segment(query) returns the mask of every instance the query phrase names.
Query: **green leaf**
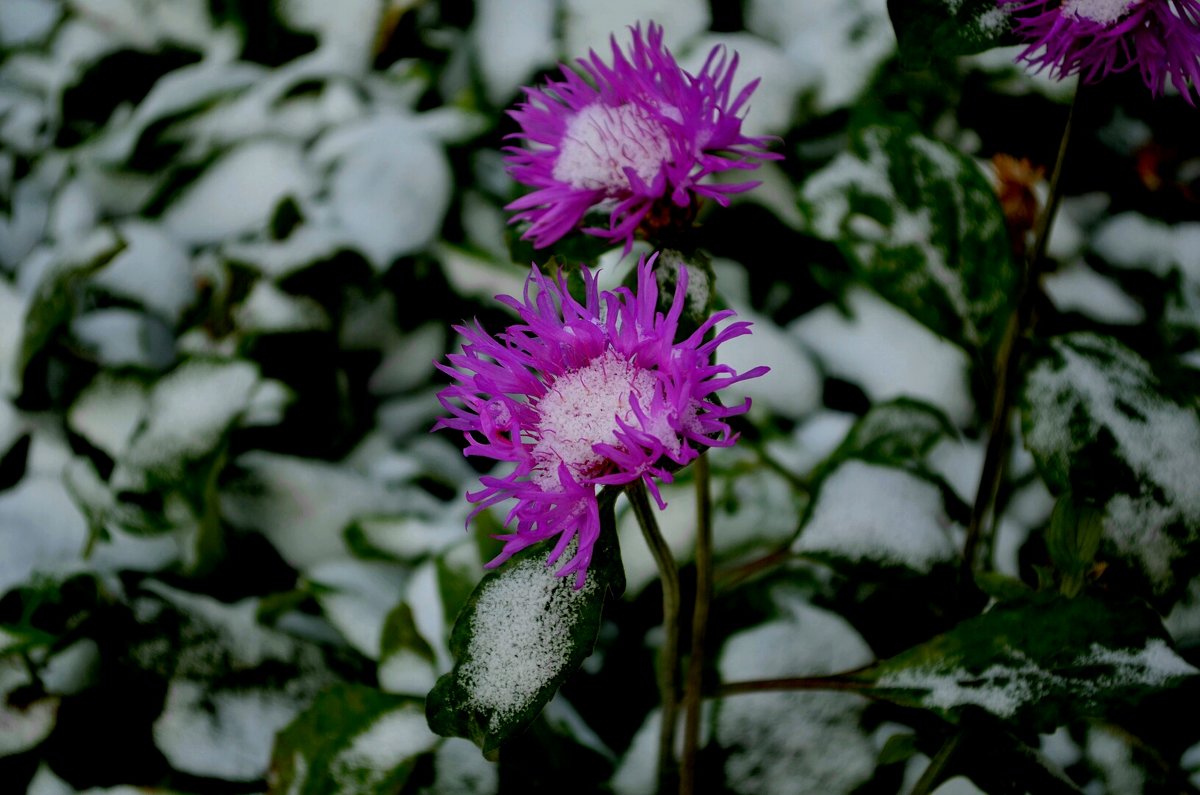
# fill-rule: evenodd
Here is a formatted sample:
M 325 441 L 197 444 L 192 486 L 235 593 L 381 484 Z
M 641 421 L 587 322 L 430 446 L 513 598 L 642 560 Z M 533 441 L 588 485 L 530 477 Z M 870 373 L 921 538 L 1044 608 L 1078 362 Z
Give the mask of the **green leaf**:
M 24 321 L 22 339 L 17 361 L 17 374 L 23 374 L 30 363 L 52 338 L 59 328 L 70 320 L 75 311 L 80 288 L 84 280 L 104 267 L 125 248 L 125 243 L 111 228 L 102 228 L 86 239 L 76 250 L 53 265 L 51 271 L 43 278 L 30 300 Z
M 373 688 L 352 684 L 338 684 L 321 693 L 310 707 L 278 735 L 273 753 L 269 792 L 286 792 L 298 795 L 322 795 L 333 792 L 349 792 L 384 795 L 399 792 L 408 780 L 419 756 L 433 750 L 440 740 L 427 729 L 420 702 L 411 698 L 383 693 Z
M 902 61 L 908 68 L 921 68 L 935 58 L 943 58 L 976 53 L 999 46 L 1017 43 L 1007 11 L 994 0 L 888 0 L 888 10 L 896 35 Z
M 811 233 L 837 244 L 857 274 L 880 294 L 927 327 L 972 352 L 983 352 L 989 363 L 1009 316 L 1018 280 L 1001 207 L 987 178 L 971 159 L 937 141 L 925 137 L 903 122 L 862 126 L 853 132 L 849 149 L 808 179 L 801 191 L 801 201 Z
M 456 661 L 452 671 L 440 678 L 427 700 L 428 723 L 437 734 L 469 738 L 489 754 L 532 722 L 566 679 L 575 672 L 592 651 L 600 626 L 605 592 L 619 595 L 624 587 L 624 576 L 610 508 L 601 507 L 602 528 L 584 586 L 576 590 L 574 576 L 557 577 L 554 566 L 547 566 L 548 552 L 543 544 L 508 561 L 502 568 L 484 577 L 462 610 L 450 637 L 450 649 Z M 572 554 L 573 544 L 564 554 L 564 561 Z
M 1062 577 L 1060 589 L 1065 596 L 1075 596 L 1085 584 L 1087 572 L 1092 569 L 1099 546 L 1103 528 L 1103 513 L 1090 503 L 1077 504 L 1068 492 L 1056 504 L 1045 537 L 1048 554 Z
M 1073 599 L 1042 593 L 1000 605 L 938 637 L 845 678 L 866 684 L 869 694 L 902 705 L 929 709 L 955 721 L 966 708 L 979 707 L 998 717 L 1028 724 L 1044 733 L 1078 715 L 1101 716 L 1116 707 L 1136 703 L 1148 693 L 1173 686 L 1199 672 L 1173 651 L 1156 613 L 1142 602 L 1108 602 L 1086 595 Z
M 433 686 L 436 678 L 435 657 L 433 650 L 417 628 L 411 608 L 405 603 L 400 603 L 388 615 L 383 625 L 378 676 L 380 687 L 386 691 L 424 697 Z
M 924 459 L 925 455 L 943 438 L 956 436 L 956 432 L 950 422 L 940 410 L 911 398 L 899 398 L 874 406 L 856 422 L 837 449 L 822 465 L 815 475 L 815 479 L 821 479 L 837 466 L 851 458 L 890 466 L 909 467 Z
M 1051 489 L 1060 493 L 1069 491 L 1077 502 L 1095 504 L 1103 513 L 1102 555 L 1128 562 L 1156 596 L 1178 590 L 1200 567 L 1200 491 L 1196 486 L 1200 463 L 1200 420 L 1194 407 L 1180 403 L 1163 393 L 1150 364 L 1114 340 L 1088 333 L 1076 333 L 1054 339 L 1028 375 L 1023 398 L 1024 441 Z

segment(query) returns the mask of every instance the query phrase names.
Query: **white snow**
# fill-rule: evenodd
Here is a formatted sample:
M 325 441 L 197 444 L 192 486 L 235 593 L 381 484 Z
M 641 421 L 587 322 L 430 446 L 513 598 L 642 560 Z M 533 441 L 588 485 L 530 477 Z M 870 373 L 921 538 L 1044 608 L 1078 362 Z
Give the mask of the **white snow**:
M 300 705 L 284 692 L 264 689 L 248 690 L 208 690 L 200 683 L 176 678 L 169 685 L 163 710 L 152 726 L 154 742 L 172 767 L 181 772 L 236 781 L 249 781 L 263 778 L 267 772 L 276 733 L 290 723 L 298 713 Z
M 978 490 L 985 452 L 982 441 L 947 438 L 941 438 L 929 451 L 926 457 L 926 462 L 931 472 L 944 478 L 958 496 L 968 504 L 972 504 Z
M 23 709 L 10 705 L 8 696 L 14 689 L 30 684 L 30 677 L 23 664 L 16 657 L 0 658 L 0 758 L 25 751 L 35 747 L 50 734 L 56 722 L 58 703 L 58 698 L 40 698 Z
M 72 336 L 95 357 L 96 361 L 103 366 L 116 368 L 126 366 L 154 369 L 170 363 L 172 341 L 166 329 L 142 312 L 119 308 L 108 308 L 95 310 L 75 316 L 69 325 Z
M 1026 432 L 1026 446 L 1051 459 L 1054 468 L 1065 472 L 1083 440 L 1072 437 L 1075 413 L 1081 407 L 1087 418 L 1087 425 L 1074 431 L 1091 437 L 1106 428 L 1116 443 L 1115 454 L 1132 469 L 1140 484 L 1137 494 L 1114 493 L 1106 504 L 1105 533 L 1121 551 L 1141 559 L 1149 575 L 1161 588 L 1171 581 L 1171 562 L 1183 553 L 1178 541 L 1167 532 L 1169 525 L 1182 521 L 1195 527 L 1200 521 L 1200 489 L 1196 489 L 1196 472 L 1200 470 L 1200 421 L 1193 410 L 1162 398 L 1154 390 L 1155 380 L 1149 364 L 1118 344 L 1090 334 L 1076 334 L 1054 346 L 1064 363 L 1060 370 L 1043 361 L 1030 372 L 1026 392 L 1031 420 Z
M 744 32 L 732 33 L 706 33 L 690 42 L 685 55 L 679 59 L 680 65 L 693 75 L 700 70 L 713 47 L 723 47 L 730 58 L 736 52 L 739 62 L 730 97 L 736 97 L 739 91 L 753 79 L 762 78 L 743 112 L 742 133 L 749 136 L 780 135 L 787 131 L 793 120 L 797 95 L 802 86 L 802 80 L 791 61 L 779 46 L 758 36 Z M 755 170 L 754 179 L 761 179 L 761 170 Z
M 378 660 L 380 656 L 383 624 L 388 614 L 400 600 L 406 581 L 405 571 L 400 567 L 385 563 L 345 559 L 324 562 L 310 568 L 307 574 L 308 579 L 322 587 L 316 590 L 316 597 L 326 618 L 335 626 L 352 646 L 370 659 Z
M 149 398 L 144 385 L 132 378 L 124 378 L 103 371 L 79 395 L 67 415 L 67 426 L 116 460 L 124 456 L 149 404 Z
M 785 795 L 815 792 L 848 792 L 871 777 L 877 753 L 870 739 L 858 726 L 864 700 L 852 694 L 823 692 L 752 693 L 728 697 L 718 705 L 717 740 L 731 752 L 726 765 L 727 781 L 735 793 Z M 723 683 L 753 679 L 827 674 L 866 665 L 874 656 L 858 634 L 842 618 L 792 598 L 782 606 L 787 617 L 757 626 L 731 636 L 721 652 L 718 665 Z
M 164 226 L 179 239 L 192 244 L 211 244 L 254 232 L 266 226 L 280 201 L 288 196 L 303 199 L 313 191 L 312 179 L 304 166 L 299 146 L 279 140 L 265 139 L 245 143 L 224 155 L 212 165 L 170 205 L 163 217 Z
M 568 656 L 573 647 L 570 633 L 599 586 L 595 577 L 589 577 L 581 589 L 574 589 L 574 576 L 558 577 L 553 566 L 547 566 L 543 557 L 534 555 L 507 566 L 502 577 L 491 580 L 478 596 L 470 626 L 471 634 L 459 668 L 459 678 L 467 693 L 463 707 L 487 712 L 493 730 L 516 717 L 548 683 L 565 670 Z M 563 553 L 569 560 L 573 546 Z
M 969 362 L 963 351 L 930 331 L 890 304 L 861 288 L 852 288 L 845 297 L 852 317 L 846 318 L 833 305 L 825 305 L 797 319 L 787 330 L 811 350 L 829 374 L 858 384 L 874 403 L 900 396 L 913 397 L 940 408 L 957 425 L 968 425 L 974 413 L 967 377 Z
M 1043 287 L 1057 309 L 1064 312 L 1078 312 L 1103 323 L 1129 325 L 1141 323 L 1145 318 L 1145 310 L 1140 304 L 1111 279 L 1098 274 L 1081 261 L 1077 261 L 1044 278 Z
M 761 365 L 770 366 L 770 373 L 732 385 L 722 392 L 722 399 L 726 405 L 734 405 L 749 397 L 759 413 L 770 411 L 792 419 L 799 419 L 820 407 L 822 392 L 822 380 L 808 353 L 798 341 L 784 332 L 771 319 L 757 315 L 745 307 L 738 307 L 737 319 L 753 322 L 752 333 L 724 342 L 716 353 L 718 361 L 731 366 L 740 374 Z
M 0 44 L 7 48 L 29 45 L 44 40 L 63 13 L 61 6 L 52 0 L 6 0 L 0 7 Z
M 952 559 L 956 555 L 945 528 L 948 522 L 944 515 L 940 493 L 934 485 L 902 470 L 851 460 L 841 465 L 824 480 L 811 515 L 792 548 L 795 552 L 822 552 L 854 560 L 865 559 L 888 565 L 903 565 L 920 572 L 928 572 L 934 564 Z
M 503 106 L 537 69 L 552 66 L 557 58 L 554 33 L 556 5 L 552 0 L 479 0 L 475 5 L 475 15 L 471 30 L 472 49 L 478 61 L 488 100 L 494 105 Z
M 151 391 L 145 425 L 133 440 L 129 452 L 129 461 L 143 468 L 176 467 L 184 459 L 200 456 L 214 449 L 221 437 L 247 406 L 260 377 L 256 366 L 244 361 L 224 361 L 192 359 L 185 362 L 155 384 Z
M 244 481 L 221 493 L 222 514 L 237 526 L 258 532 L 266 536 L 290 565 L 302 571 L 327 559 L 344 557 L 347 553 L 341 533 L 356 516 L 401 509 L 400 500 L 375 483 L 345 467 L 319 461 L 253 450 L 237 459 L 236 466 L 247 474 Z
M 382 656 L 377 671 L 377 676 L 380 688 L 384 692 L 410 695 L 423 698 L 434 688 L 437 674 L 432 663 L 424 657 L 409 649 L 400 648 Z
M 710 23 L 709 5 L 701 0 L 610 0 L 600 3 L 583 0 L 565 0 L 560 11 L 563 27 L 563 55 L 568 58 L 583 57 L 593 48 L 607 64 L 612 64 L 610 36 L 615 37 L 618 45 L 623 51 L 627 50 L 631 37 L 626 28 L 641 23 L 644 36 L 648 21 L 654 21 L 664 28 L 664 43 L 675 55 L 682 44 L 707 29 Z
M 0 595 L 28 582 L 34 575 L 54 576 L 72 571 L 79 566 L 88 535 L 86 522 L 59 479 L 54 476 L 36 476 L 28 474 L 15 487 L 0 493 L 0 547 L 4 552 L 0 557 Z
M 338 753 L 330 763 L 332 777 L 347 791 L 366 792 L 379 785 L 391 771 L 410 758 L 433 749 L 440 739 L 428 729 L 423 708 L 420 704 L 409 703 L 383 714 L 353 739 L 351 745 Z
M 1146 788 L 1145 772 L 1135 761 L 1132 747 L 1123 736 L 1100 725 L 1091 725 L 1087 731 L 1085 754 L 1094 767 L 1098 769 L 1106 787 L 1093 791 L 1115 793 L 1137 793 L 1144 792 Z
M 242 332 L 257 332 L 274 333 L 324 330 L 329 327 L 329 319 L 321 305 L 311 298 L 288 294 L 269 281 L 262 279 L 255 282 L 246 298 L 234 311 L 235 326 Z
M 467 740 L 459 738 L 448 738 L 441 742 L 434 754 L 436 778 L 432 788 L 422 791 L 423 795 L 492 795 L 498 791 L 499 783 L 498 765 L 484 758 L 475 744 Z
M 446 353 L 447 327 L 443 321 L 427 323 L 409 333 L 398 338 L 395 345 L 388 351 L 368 381 L 368 388 L 373 395 L 390 395 L 406 391 L 423 385 L 434 372 L 434 361 Z
M 1134 212 L 1126 212 L 1108 218 L 1093 232 L 1092 249 L 1110 264 L 1124 268 L 1142 268 L 1161 276 L 1176 268 L 1192 281 L 1200 281 L 1200 223 L 1192 222 L 1169 225 Z
M 801 424 L 796 426 L 788 437 L 769 440 L 766 446 L 767 452 L 777 461 L 795 475 L 805 476 L 828 457 L 845 438 L 857 419 L 853 414 L 828 410 L 817 410 Z
M 417 252 L 431 243 L 438 234 L 451 197 L 452 177 L 442 146 L 424 131 L 420 122 L 400 114 L 381 114 L 366 121 L 344 125 L 329 132 L 314 144 L 312 159 L 319 169 L 335 163 L 329 186 L 332 217 L 363 252 L 377 270 L 384 271 L 396 258 Z
M 178 321 L 183 311 L 195 296 L 195 287 L 188 259 L 182 247 L 157 225 L 138 220 L 129 220 L 118 225 L 119 234 L 126 244 L 126 248 L 92 279 L 93 284 L 119 296 L 138 301 L 147 308 L 161 314 L 164 319 L 173 324 Z
M 815 111 L 826 112 L 851 104 L 866 85 L 878 66 L 895 51 L 895 39 L 884 0 L 809 0 L 801 4 L 778 0 L 755 0 L 747 5 L 746 13 L 747 26 L 753 32 L 782 45 L 804 87 L 814 93 Z

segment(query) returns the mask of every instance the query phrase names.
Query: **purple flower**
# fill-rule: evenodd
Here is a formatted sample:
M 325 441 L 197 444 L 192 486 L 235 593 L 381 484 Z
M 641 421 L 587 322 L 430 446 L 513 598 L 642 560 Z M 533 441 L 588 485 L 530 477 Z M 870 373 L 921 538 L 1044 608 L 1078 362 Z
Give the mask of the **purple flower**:
M 1124 72 L 1136 66 L 1153 95 L 1161 95 L 1168 77 L 1189 103 L 1194 104 L 1191 92 L 1200 86 L 1200 0 L 1033 0 L 999 0 L 1000 5 L 1014 14 L 1017 32 L 1032 42 L 1018 57 L 1041 70 L 1049 67 L 1052 76 L 1060 78 L 1078 73 L 1085 82 L 1094 82 L 1112 73 Z
M 747 411 L 750 402 L 727 408 L 709 398 L 718 390 L 768 371 L 764 366 L 739 375 L 730 366 L 712 363 L 713 352 L 725 341 L 749 333 L 749 322 L 730 323 L 705 342 L 704 336 L 733 311 L 712 314 L 686 341 L 674 342 L 687 291 L 687 270 L 681 267 L 674 299 L 666 315 L 657 311 L 658 289 L 652 258 L 639 261 L 636 293 L 625 287 L 600 293 L 595 276 L 584 267 L 585 303 L 572 299 L 562 274 L 552 281 L 534 267 L 526 282 L 523 301 L 506 295 L 497 298 L 517 312 L 521 320 L 494 338 L 479 325 L 454 327 L 468 341 L 439 368 L 455 380 L 438 397 L 451 416 L 440 419 L 434 427 L 462 430 L 468 444 L 464 452 L 516 465 L 506 476 L 481 476 L 482 489 L 466 496 L 476 507 L 472 515 L 511 498 L 517 500 L 504 523 L 516 531 L 496 537 L 505 542 L 502 552 L 488 566 L 495 567 L 528 545 L 559 536 L 548 563 L 555 563 L 575 539 L 579 540 L 574 556 L 557 574 L 576 573 L 576 587 L 582 587 L 600 526 L 596 486 L 643 481 L 661 508 L 665 506 L 655 481 L 672 482 L 669 466 L 687 464 L 699 455 L 698 446 L 728 446 L 736 440 L 724 418 Z
M 683 71 L 663 44 L 663 27 L 651 23 L 644 38 L 640 26 L 632 28 L 632 44 L 626 57 L 612 37 L 612 67 L 608 66 L 594 51 L 578 62 L 591 82 L 564 66 L 562 81 L 549 81 L 543 88 L 525 88 L 527 100 L 510 113 L 523 130 L 509 137 L 524 140 L 528 148 L 508 147 L 508 168 L 514 179 L 536 189 L 505 208 L 518 211 L 511 220 L 532 222 L 522 236 L 539 248 L 548 246 L 575 228 L 593 208 L 610 213 L 608 227 L 588 227 L 582 231 L 615 241 L 624 240 L 627 252 L 638 226 L 656 206 L 670 217 L 671 205 L 694 211 L 693 197 L 707 197 L 727 206 L 727 194 L 748 190 L 759 183 L 700 184 L 707 175 L 731 169 L 755 169 L 760 161 L 780 157 L 760 150 L 770 139 L 742 135 L 740 114 L 759 80 L 752 81 L 730 102 L 730 91 L 739 57 L 727 58 L 722 47 L 713 48 L 697 76 Z

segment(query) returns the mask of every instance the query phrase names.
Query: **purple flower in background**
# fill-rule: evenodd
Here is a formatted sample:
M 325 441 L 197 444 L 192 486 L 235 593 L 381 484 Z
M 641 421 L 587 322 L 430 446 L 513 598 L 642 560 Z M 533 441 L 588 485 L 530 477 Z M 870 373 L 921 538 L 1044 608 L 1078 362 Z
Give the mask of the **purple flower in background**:
M 1161 94 L 1168 78 L 1190 104 L 1194 104 L 1192 93 L 1200 84 L 1200 0 L 1064 0 L 1060 3 L 1047 0 L 999 0 L 1014 16 L 1017 32 L 1032 42 L 1018 57 L 1039 69 L 1049 68 L 1052 75 L 1059 78 L 1078 73 L 1085 82 L 1094 82 L 1110 74 L 1138 68 L 1144 81 L 1154 95 Z
M 476 507 L 472 515 L 511 498 L 517 500 L 504 523 L 515 531 L 497 537 L 505 542 L 502 553 L 487 565 L 493 568 L 528 545 L 559 536 L 548 562 L 555 563 L 575 538 L 579 540 L 574 556 L 557 574 L 576 573 L 576 587 L 582 587 L 600 526 L 596 486 L 643 481 L 661 508 L 665 506 L 654 479 L 671 482 L 668 466 L 687 464 L 699 455 L 698 446 L 728 446 L 736 440 L 724 418 L 747 411 L 750 402 L 727 408 L 709 399 L 715 392 L 741 380 L 763 375 L 764 366 L 739 375 L 727 365 L 711 363 L 713 354 L 724 341 L 749 333 L 749 322 L 730 323 L 706 342 L 704 336 L 733 311 L 712 314 L 686 341 L 674 342 L 687 290 L 687 270 L 681 267 L 674 299 L 666 315 L 657 311 L 658 289 L 652 258 L 639 261 L 636 293 L 625 287 L 600 293 L 595 276 L 584 267 L 585 303 L 572 299 L 563 276 L 551 280 L 534 267 L 526 282 L 523 301 L 506 295 L 497 298 L 517 312 L 521 320 L 493 338 L 478 324 L 454 327 L 468 341 L 439 368 L 455 380 L 438 397 L 451 416 L 440 419 L 434 427 L 462 430 L 467 441 L 466 453 L 515 464 L 507 475 L 481 477 L 482 489 L 466 496 Z
M 723 48 L 713 48 L 697 76 L 683 70 L 663 44 L 663 27 L 650 23 L 644 38 L 640 25 L 632 29 L 632 44 L 626 57 L 613 36 L 611 68 L 594 52 L 578 62 L 590 81 L 562 66 L 563 80 L 525 89 L 526 100 L 510 113 L 522 129 L 510 137 L 524 140 L 527 147 L 508 147 L 508 168 L 514 179 L 536 189 L 506 207 L 517 211 L 512 220 L 532 222 L 522 236 L 539 248 L 548 246 L 575 228 L 593 208 L 610 213 L 607 227 L 587 227 L 584 232 L 630 245 L 635 231 L 658 202 L 664 214 L 670 212 L 667 199 L 676 207 L 694 209 L 694 197 L 707 197 L 727 206 L 727 194 L 748 190 L 759 183 L 701 184 L 703 177 L 728 169 L 755 169 L 760 161 L 780 157 L 762 150 L 769 139 L 742 135 L 740 114 L 759 80 L 752 81 L 731 101 L 730 94 L 738 57 L 727 58 Z

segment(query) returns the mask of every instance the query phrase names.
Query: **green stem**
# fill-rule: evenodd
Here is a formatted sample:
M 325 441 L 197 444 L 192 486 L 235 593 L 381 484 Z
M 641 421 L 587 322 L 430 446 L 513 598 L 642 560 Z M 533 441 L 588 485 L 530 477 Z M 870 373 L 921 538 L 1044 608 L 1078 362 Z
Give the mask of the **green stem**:
M 1010 419 L 1020 378 L 1020 364 L 1024 341 L 1031 333 L 1036 322 L 1035 308 L 1041 294 L 1040 281 L 1045 253 L 1053 223 L 1061 198 L 1060 178 L 1071 138 L 1073 122 L 1082 92 L 1077 86 L 1062 136 L 1050 182 L 1048 200 L 1037 220 L 1034 231 L 1034 244 L 1024 259 L 1018 287 L 1018 299 L 998 349 L 995 370 L 995 388 L 988 440 L 979 482 L 964 544 L 962 566 L 964 582 L 973 582 L 975 565 L 984 527 L 994 506 L 1003 477 L 1010 442 L 1009 433 Z
M 696 576 L 696 593 L 692 619 L 692 638 L 684 691 L 685 717 L 684 741 L 680 773 L 680 795 L 691 795 L 695 790 L 695 767 L 700 734 L 704 661 L 704 647 L 713 588 L 713 575 L 710 470 L 706 455 L 700 455 L 692 467 L 696 486 L 697 532 L 695 556 Z
M 643 483 L 639 480 L 626 486 L 626 494 L 659 570 L 663 591 L 663 625 L 665 637 L 659 660 L 659 686 L 662 705 L 662 716 L 660 728 L 658 765 L 659 792 L 668 792 L 675 773 L 674 740 L 678 709 L 676 674 L 678 668 L 680 595 L 678 570 L 672 554 L 659 529 Z
M 948 766 L 961 741 L 962 735 L 957 732 L 946 740 L 933 758 L 912 790 L 908 795 L 928 795 L 938 786 L 945 781 Z
M 720 697 L 759 692 L 791 691 L 809 690 L 862 692 L 867 696 L 872 686 L 870 683 L 847 678 L 847 674 L 840 675 L 809 677 L 795 677 L 761 680 L 750 680 L 723 684 L 717 689 L 715 696 Z

